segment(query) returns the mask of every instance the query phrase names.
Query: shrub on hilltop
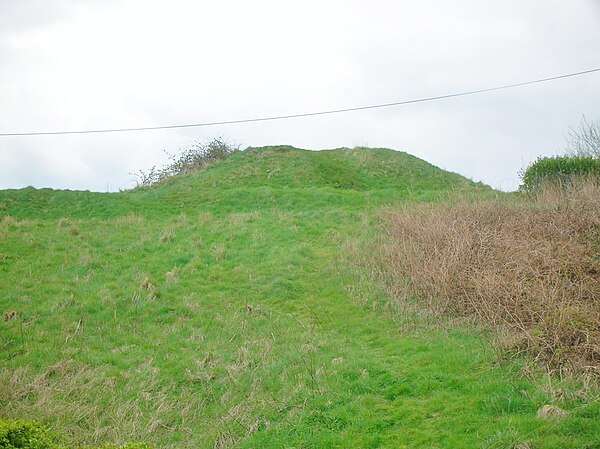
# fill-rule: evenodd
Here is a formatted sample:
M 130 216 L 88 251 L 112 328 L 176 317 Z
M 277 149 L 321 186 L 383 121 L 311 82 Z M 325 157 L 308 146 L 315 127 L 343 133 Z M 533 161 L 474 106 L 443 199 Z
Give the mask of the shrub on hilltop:
M 228 142 L 220 138 L 216 138 L 206 143 L 196 142 L 189 146 L 182 149 L 177 153 L 169 156 L 170 161 L 166 166 L 157 168 L 156 165 L 147 171 L 141 170 L 135 175 L 139 178 L 138 185 L 146 187 L 164 182 L 166 180 L 178 175 L 191 173 L 204 168 L 211 164 L 225 159 L 235 152 L 239 151 L 239 147 Z

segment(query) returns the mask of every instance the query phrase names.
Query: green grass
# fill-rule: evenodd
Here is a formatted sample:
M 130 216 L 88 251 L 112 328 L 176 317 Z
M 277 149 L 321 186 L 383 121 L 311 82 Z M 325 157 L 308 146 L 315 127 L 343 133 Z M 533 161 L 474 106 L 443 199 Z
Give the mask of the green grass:
M 387 305 L 389 299 L 368 271 L 351 262 L 355 256 L 368 257 L 378 238 L 378 210 L 397 203 L 443 200 L 448 194 L 494 195 L 489 189 L 403 153 L 372 149 L 311 152 L 285 147 L 244 150 L 198 174 L 181 177 L 160 186 L 113 194 L 26 189 L 0 192 L 0 306 L 7 319 L 0 324 L 0 416 L 40 420 L 55 427 L 71 445 L 144 441 L 159 447 L 324 448 L 420 447 L 425 448 L 504 448 L 528 441 L 532 448 L 593 447 L 600 446 L 600 403 L 579 397 L 575 388 L 521 375 L 521 361 L 499 363 L 484 333 L 445 326 L 409 326 Z M 569 418 L 558 422 L 536 419 L 537 408 L 549 402 L 571 410 Z

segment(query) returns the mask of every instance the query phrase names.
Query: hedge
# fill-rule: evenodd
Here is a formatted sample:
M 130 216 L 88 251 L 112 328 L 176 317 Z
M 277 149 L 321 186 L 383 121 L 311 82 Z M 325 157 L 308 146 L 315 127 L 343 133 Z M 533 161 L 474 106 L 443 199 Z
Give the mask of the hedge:
M 534 191 L 539 188 L 541 184 L 545 182 L 558 183 L 569 183 L 574 177 L 587 176 L 591 176 L 600 179 L 600 161 L 592 157 L 564 156 L 557 156 L 555 157 L 543 157 L 539 158 L 526 169 L 521 175 L 522 181 L 521 190 L 528 191 Z

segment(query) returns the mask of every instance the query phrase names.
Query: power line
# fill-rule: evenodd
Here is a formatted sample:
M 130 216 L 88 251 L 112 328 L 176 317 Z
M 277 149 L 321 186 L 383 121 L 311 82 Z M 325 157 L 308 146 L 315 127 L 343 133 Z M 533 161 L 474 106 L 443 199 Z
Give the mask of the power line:
M 143 131 L 185 128 L 258 122 L 297 118 L 324 115 L 404 105 L 418 103 L 426 102 L 471 95 L 523 86 L 546 82 L 588 74 L 600 71 L 600 67 L 587 70 L 539 79 L 504 85 L 481 89 L 415 99 L 379 104 L 305 113 L 233 120 L 198 123 L 156 126 L 103 129 L 27 132 L 0 133 L 0 137 L 21 136 L 60 135 L 77 134 L 108 133 Z

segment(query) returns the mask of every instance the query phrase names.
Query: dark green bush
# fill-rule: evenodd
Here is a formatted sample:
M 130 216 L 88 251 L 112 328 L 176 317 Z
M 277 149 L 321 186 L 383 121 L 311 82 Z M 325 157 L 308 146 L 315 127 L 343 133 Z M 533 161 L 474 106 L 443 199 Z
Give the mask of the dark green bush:
M 35 422 L 20 420 L 0 419 L 0 449 L 75 449 L 73 448 L 59 446 L 56 437 L 47 427 Z M 110 445 L 98 446 L 96 449 L 151 449 L 151 446 L 144 443 L 128 443 L 122 446 Z M 89 449 L 95 448 L 85 448 Z
M 566 156 L 558 156 L 554 157 L 543 157 L 539 158 L 524 171 L 521 174 L 522 181 L 521 190 L 530 192 L 538 189 L 542 183 L 548 182 L 553 183 L 562 183 L 567 184 L 576 177 L 595 177 L 600 179 L 600 161 L 592 157 Z

